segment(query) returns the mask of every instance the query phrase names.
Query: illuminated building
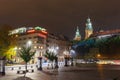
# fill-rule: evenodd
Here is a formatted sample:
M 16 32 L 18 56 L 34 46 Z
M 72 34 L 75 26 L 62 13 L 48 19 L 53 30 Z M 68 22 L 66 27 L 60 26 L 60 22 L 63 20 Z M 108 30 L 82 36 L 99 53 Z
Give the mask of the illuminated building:
M 59 35 L 48 33 L 46 29 L 38 26 L 36 27 L 24 27 L 16 29 L 13 30 L 9 32 L 9 35 L 15 35 L 17 38 L 17 53 L 20 51 L 22 46 L 31 46 L 33 52 L 35 49 L 36 51 L 35 55 L 33 59 L 34 63 L 38 62 L 37 61 L 37 58 L 44 55 L 46 52 L 46 50 L 50 50 L 49 51 L 54 53 L 58 56 L 59 60 L 62 56 L 63 59 L 63 52 L 66 50 L 70 50 L 68 49 L 69 47 L 68 43 L 69 44 L 68 40 L 69 41 L 65 36 L 61 35 Z M 20 62 L 19 57 L 17 54 L 16 60 L 18 62 Z
M 92 33 L 93 35 L 93 29 L 92 24 L 89 17 L 87 20 L 85 31 L 85 39 L 89 38 Z
M 113 30 L 103 31 L 95 32 L 89 37 L 95 38 L 99 38 L 110 37 L 116 35 L 120 35 L 120 29 L 115 29 L 117 30 Z
M 57 55 L 59 60 L 63 60 L 64 58 L 64 51 L 69 51 L 70 43 L 69 45 L 69 40 L 66 36 L 57 34 L 53 34 L 49 33 L 48 35 L 47 42 L 47 47 L 48 51 L 52 52 Z
M 38 26 L 36 27 L 24 27 L 16 29 L 13 30 L 9 32 L 9 35 L 17 35 L 17 54 L 16 61 L 19 62 L 20 62 L 18 56 L 19 58 L 18 54 L 21 49 L 22 46 L 27 46 L 25 47 L 30 46 L 32 49 L 32 51 L 36 51 L 36 53 L 33 59 L 34 63 L 38 62 L 37 61 L 37 58 L 44 55 L 46 51 L 46 42 L 47 34 L 48 34 L 45 28 L 43 28 Z
M 79 41 L 81 40 L 81 37 L 80 32 L 78 26 L 77 27 L 77 28 L 74 40 Z

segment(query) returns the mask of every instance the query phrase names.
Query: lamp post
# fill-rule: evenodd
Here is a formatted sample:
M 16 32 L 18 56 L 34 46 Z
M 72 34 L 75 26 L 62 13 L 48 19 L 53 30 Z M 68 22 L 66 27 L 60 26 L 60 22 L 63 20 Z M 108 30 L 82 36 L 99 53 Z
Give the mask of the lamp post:
M 66 55 L 65 56 L 65 65 L 63 66 L 67 67 L 68 65 L 68 59 Z
M 58 64 L 58 53 L 59 47 L 57 46 L 54 50 L 54 54 L 57 55 L 55 58 L 55 68 L 59 68 Z
M 38 70 L 40 70 L 41 72 L 42 68 L 42 57 L 38 57 L 39 63 Z
M 71 66 L 75 65 L 74 64 L 74 59 L 76 56 L 76 54 L 74 50 L 72 49 L 70 50 L 71 62 Z
M 0 68 L 0 72 L 3 77 L 5 74 L 5 57 L 4 57 L 0 59 L 0 66 L 1 64 Z
M 73 66 L 73 57 L 71 57 L 71 66 Z
M 55 60 L 55 68 L 59 68 L 58 63 L 58 57 L 56 57 Z
M 69 53 L 69 52 L 65 50 L 64 53 L 65 65 L 63 66 L 67 67 L 68 65 Z

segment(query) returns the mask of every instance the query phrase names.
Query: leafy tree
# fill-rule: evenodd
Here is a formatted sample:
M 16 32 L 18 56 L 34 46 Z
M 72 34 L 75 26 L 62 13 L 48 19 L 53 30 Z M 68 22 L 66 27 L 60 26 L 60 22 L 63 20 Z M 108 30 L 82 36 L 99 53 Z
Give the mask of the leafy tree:
M 16 51 L 14 46 L 9 46 L 8 50 L 5 52 L 6 57 L 8 60 L 12 60 L 14 56 L 15 58 L 16 54 Z
M 13 53 L 9 53 L 9 55 L 7 55 L 8 51 L 10 51 L 11 46 L 12 48 L 15 47 L 15 41 L 14 37 L 8 35 L 10 30 L 14 29 L 10 26 L 6 25 L 0 25 L 0 58 L 6 57 L 8 60 L 9 57 L 8 56 Z
M 102 55 L 103 56 L 107 58 L 120 58 L 119 54 L 120 46 L 120 36 L 116 35 L 114 36 L 112 36 L 107 38 L 103 38 L 96 40 L 96 47 L 100 49 L 99 50 Z
M 90 52 L 88 51 L 92 48 L 94 48 L 95 39 L 91 38 L 88 38 L 90 39 L 80 41 L 80 42 L 74 45 L 75 46 L 77 46 L 75 49 L 78 54 L 77 55 L 79 54 L 81 57 L 81 58 L 85 58 L 83 57 L 85 56 Z
M 44 56 L 52 62 L 52 70 L 53 68 L 53 61 L 58 57 L 52 52 L 48 52 L 48 50 Z
M 74 45 L 80 42 L 80 41 L 73 40 L 69 42 L 72 43 L 70 44 Z
M 32 52 L 31 51 L 31 47 L 22 47 L 20 51 L 19 56 L 23 59 L 25 63 L 25 68 L 27 73 L 27 63 L 31 60 L 34 55 L 36 51 Z
M 79 52 L 79 54 L 83 59 L 85 55 L 85 57 L 91 57 L 89 56 L 94 55 L 90 53 L 90 49 L 93 48 L 98 48 L 100 55 L 101 53 L 101 58 L 120 58 L 119 54 L 120 46 L 120 36 L 118 35 L 114 35 L 110 37 L 96 38 L 97 39 L 91 38 L 90 38 L 86 40 L 83 40 L 73 45 L 72 47 L 78 54 Z

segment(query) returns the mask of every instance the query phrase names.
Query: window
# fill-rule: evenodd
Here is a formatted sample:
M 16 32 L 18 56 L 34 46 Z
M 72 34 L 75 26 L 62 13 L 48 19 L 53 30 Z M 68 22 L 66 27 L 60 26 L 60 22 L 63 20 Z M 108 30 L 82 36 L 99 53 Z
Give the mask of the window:
M 37 47 L 38 46 L 34 46 L 35 50 Z
M 37 43 L 37 41 L 34 41 L 34 43 Z
M 26 38 L 23 38 L 23 40 L 26 40 Z
M 39 36 L 35 36 L 32 38 L 37 38 Z
M 27 37 L 30 39 L 31 39 L 31 37 Z
M 22 40 L 20 37 L 19 40 Z

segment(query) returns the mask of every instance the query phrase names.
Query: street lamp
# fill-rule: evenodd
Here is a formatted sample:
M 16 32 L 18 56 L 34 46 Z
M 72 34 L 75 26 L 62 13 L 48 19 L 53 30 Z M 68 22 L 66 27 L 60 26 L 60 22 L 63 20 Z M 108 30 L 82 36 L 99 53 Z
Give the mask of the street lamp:
M 59 68 L 58 63 L 58 57 L 56 55 L 55 62 L 55 68 Z
M 3 75 L 4 77 L 5 73 L 5 57 L 1 58 L 0 59 L 0 63 L 1 67 L 0 65 L 0 71 L 1 75 Z
M 42 56 L 38 57 L 39 62 L 39 66 L 38 70 L 40 70 L 41 72 L 42 68 L 42 57 L 40 57 Z
M 56 55 L 55 60 L 55 68 L 59 68 L 58 63 L 58 53 L 59 47 L 57 47 L 59 46 L 55 47 L 53 53 L 54 51 L 54 55 Z
M 66 49 L 63 53 L 64 54 L 65 62 L 65 66 L 68 66 L 68 59 L 69 53 Z
M 97 58 L 100 58 L 102 56 L 99 54 L 97 54 Z
M 71 61 L 71 66 L 73 66 L 73 60 L 76 55 L 74 50 L 71 49 L 70 51 Z
M 27 42 L 27 47 L 30 47 L 32 45 L 32 41 L 30 40 L 28 41 Z

